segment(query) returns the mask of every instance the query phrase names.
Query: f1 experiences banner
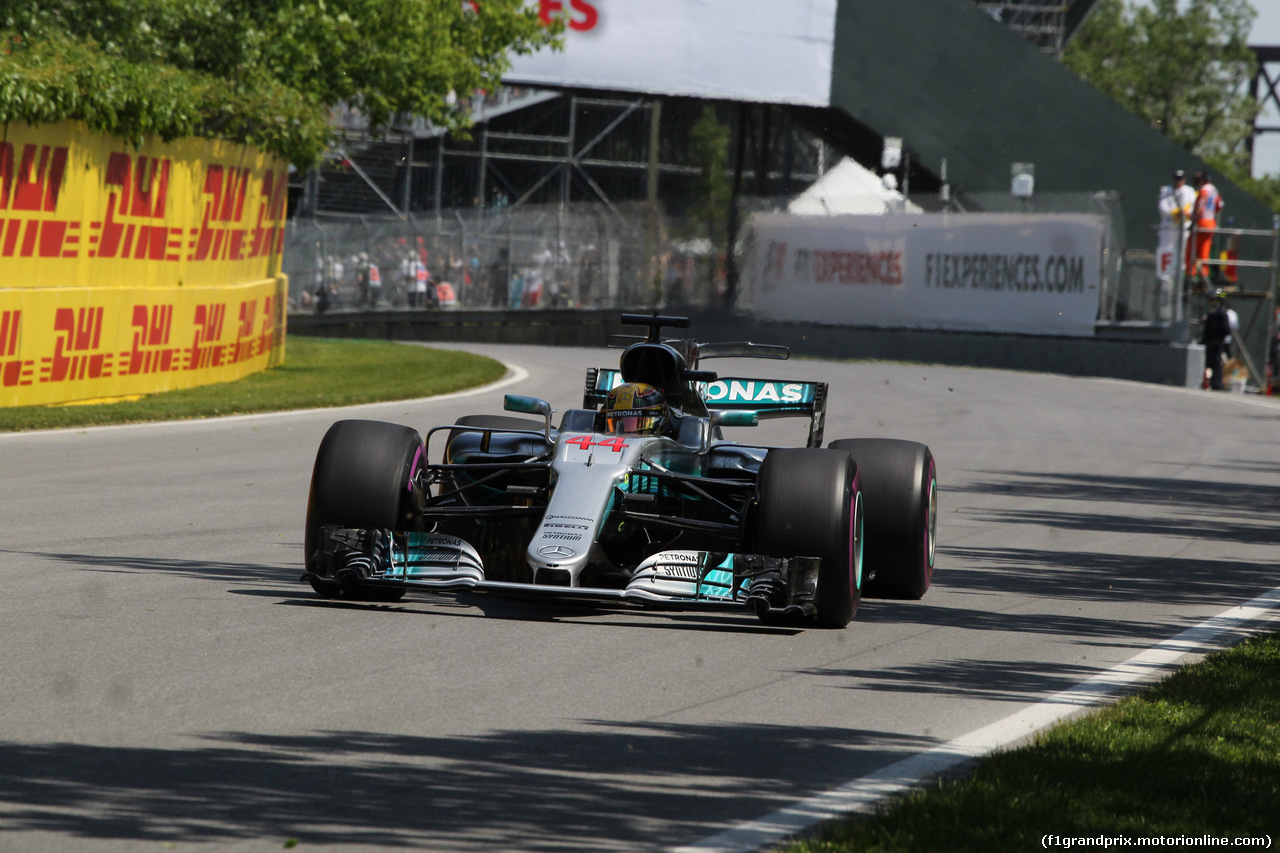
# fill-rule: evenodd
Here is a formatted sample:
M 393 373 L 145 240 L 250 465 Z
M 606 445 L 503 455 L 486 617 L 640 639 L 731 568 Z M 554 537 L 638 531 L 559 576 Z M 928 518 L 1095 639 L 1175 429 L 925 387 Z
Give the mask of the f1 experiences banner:
M 150 141 L 137 148 L 123 140 L 92 133 L 76 122 L 34 127 L 11 123 L 0 139 L 0 407 L 117 398 L 235 379 L 283 360 L 286 286 L 280 270 L 288 186 L 284 162 L 244 146 L 213 140 Z
M 829 105 L 837 0 L 570 0 L 531 0 L 545 21 L 561 18 L 566 24 L 564 51 L 544 50 L 529 56 L 512 56 L 512 68 L 503 79 L 515 83 L 823 106 Z
M 800 216 L 785 214 L 757 214 L 752 218 L 755 246 L 755 311 L 771 319 L 882 327 L 1079 336 L 1093 336 L 1099 302 L 1104 226 L 1101 217 L 1081 214 L 1045 215 L 997 214 L 902 214 L 878 216 Z

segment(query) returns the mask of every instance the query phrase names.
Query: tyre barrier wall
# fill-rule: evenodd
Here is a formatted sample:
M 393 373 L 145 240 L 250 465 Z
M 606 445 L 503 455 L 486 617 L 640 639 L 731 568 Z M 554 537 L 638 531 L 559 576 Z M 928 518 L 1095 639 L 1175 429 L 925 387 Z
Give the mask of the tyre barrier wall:
M 283 362 L 288 282 L 280 272 L 288 185 L 284 161 L 235 143 L 192 138 L 165 143 L 151 139 L 136 147 L 122 139 L 93 133 L 79 122 L 64 122 L 36 127 L 14 122 L 0 137 L 0 406 L 38 405 L 114 399 L 232 380 Z
M 1123 337 L 1068 337 L 856 327 L 769 321 L 745 314 L 701 309 L 692 312 L 668 306 L 663 313 L 691 314 L 691 333 L 702 340 L 742 340 L 787 345 L 796 356 L 903 361 L 1124 379 L 1183 387 L 1200 387 L 1204 366 L 1204 350 L 1200 345 L 1171 343 L 1161 338 Z M 572 309 L 426 311 L 334 312 L 320 315 L 295 313 L 289 319 L 292 334 L 320 337 L 359 338 L 445 343 L 471 342 L 603 347 L 611 334 L 638 335 L 636 328 L 618 326 L 619 308 L 595 310 Z

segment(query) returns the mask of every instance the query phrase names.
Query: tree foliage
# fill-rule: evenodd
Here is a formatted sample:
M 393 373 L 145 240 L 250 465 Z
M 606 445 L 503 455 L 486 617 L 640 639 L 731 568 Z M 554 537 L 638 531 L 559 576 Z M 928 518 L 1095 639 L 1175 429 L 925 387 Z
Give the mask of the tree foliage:
M 134 139 L 155 134 L 167 140 L 191 134 L 232 138 L 258 145 L 305 167 L 321 157 L 329 141 L 329 112 L 341 102 L 362 110 L 374 126 L 386 126 L 399 114 L 420 115 L 449 128 L 465 124 L 467 116 L 449 107 L 449 94 L 496 87 L 512 53 L 528 53 L 558 38 L 522 0 L 29 0 L 0 0 L 0 121 L 43 123 L 64 119 L 82 119 L 93 129 Z
M 700 171 L 694 183 L 693 202 L 688 215 L 703 233 L 717 248 L 724 243 L 724 226 L 731 197 L 731 187 L 726 173 L 730 128 L 719 120 L 713 107 L 703 106 L 702 113 L 691 129 L 691 145 L 693 158 Z
M 1257 63 L 1246 42 L 1255 13 L 1248 0 L 1152 0 L 1140 5 L 1129 5 L 1123 0 L 1101 0 L 1069 44 L 1062 63 L 1140 118 L 1193 153 L 1210 161 L 1230 164 L 1236 172 L 1247 167 L 1244 144 L 1258 109 L 1244 86 L 1254 73 Z

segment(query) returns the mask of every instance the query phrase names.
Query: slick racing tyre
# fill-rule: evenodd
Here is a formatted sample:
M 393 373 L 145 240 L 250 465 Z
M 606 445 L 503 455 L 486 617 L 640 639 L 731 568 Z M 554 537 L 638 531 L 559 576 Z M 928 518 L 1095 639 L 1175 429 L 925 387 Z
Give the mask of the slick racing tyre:
M 919 443 L 893 439 L 874 438 L 840 440 L 829 443 L 831 448 L 848 452 L 858 465 L 866 504 L 866 527 L 864 596 L 895 599 L 920 599 L 929 588 L 935 563 L 937 506 L 937 476 L 935 462 L 928 447 Z
M 757 483 L 754 547 L 760 554 L 785 557 L 808 556 L 821 558 L 816 604 L 818 624 L 828 627 L 844 627 L 850 622 L 859 604 L 862 572 L 862 498 L 858 467 L 846 452 L 828 449 L 794 448 L 770 450 L 760 468 Z
M 422 494 L 415 478 L 419 469 L 426 464 L 425 448 L 418 432 L 409 427 L 376 421 L 345 420 L 333 423 L 322 441 L 316 457 L 310 489 L 305 529 L 305 557 L 310 572 L 313 557 L 320 546 L 320 529 L 326 525 L 406 531 L 422 530 Z M 334 579 L 310 577 L 314 590 L 321 595 L 362 600 L 393 601 L 403 597 L 404 589 L 395 587 L 345 589 Z

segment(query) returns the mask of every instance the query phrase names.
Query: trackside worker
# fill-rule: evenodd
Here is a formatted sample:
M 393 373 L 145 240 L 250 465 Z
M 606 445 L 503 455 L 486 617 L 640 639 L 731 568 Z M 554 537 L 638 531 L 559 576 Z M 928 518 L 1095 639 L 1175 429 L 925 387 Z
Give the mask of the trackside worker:
M 1197 172 L 1195 176 L 1196 189 L 1197 193 L 1192 215 L 1196 230 L 1194 250 L 1194 269 L 1187 270 L 1190 274 L 1207 281 L 1209 265 L 1202 263 L 1210 258 L 1211 248 L 1218 215 L 1223 206 L 1222 198 L 1216 187 L 1209 180 L 1208 175 L 1204 172 Z

